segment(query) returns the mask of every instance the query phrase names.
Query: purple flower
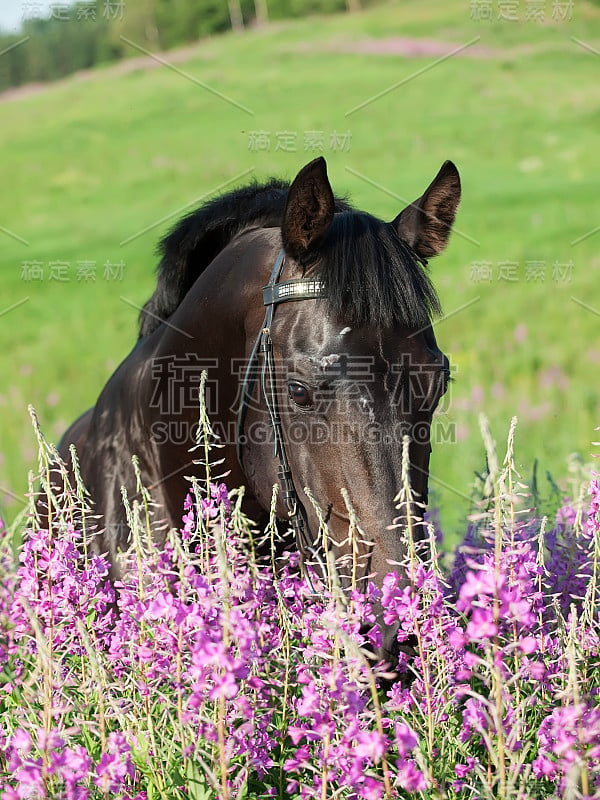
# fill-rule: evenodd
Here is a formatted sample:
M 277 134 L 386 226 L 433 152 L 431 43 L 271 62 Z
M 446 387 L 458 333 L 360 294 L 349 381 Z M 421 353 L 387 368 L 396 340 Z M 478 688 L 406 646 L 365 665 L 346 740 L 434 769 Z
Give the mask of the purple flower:
M 127 779 L 133 780 L 135 772 L 131 757 L 131 750 L 123 734 L 118 732 L 113 732 L 108 736 L 107 752 L 103 753 L 96 768 L 96 776 L 93 783 L 105 792 L 118 792 L 123 790 Z
M 417 736 L 410 726 L 402 721 L 397 721 L 394 726 L 395 738 L 399 754 L 403 757 L 407 755 L 415 749 L 418 744 L 418 740 Z
M 353 750 L 355 757 L 367 759 L 373 763 L 379 762 L 387 750 L 387 743 L 385 737 L 381 735 L 378 731 L 364 731 L 358 731 L 354 741 L 354 745 Z
M 495 595 L 501 589 L 505 582 L 505 576 L 501 574 L 497 585 L 494 572 L 486 566 L 476 572 L 470 571 L 466 573 L 465 580 L 460 589 L 459 598 L 457 604 L 457 610 L 464 612 L 471 610 L 474 601 L 487 601 Z
M 552 780 L 559 774 L 559 769 L 557 764 L 545 755 L 540 755 L 532 761 L 532 772 L 537 779 L 546 778 Z
M 465 632 L 467 639 L 476 643 L 480 643 L 491 639 L 497 635 L 498 631 L 498 626 L 493 620 L 493 614 L 491 609 L 485 608 L 474 608 L 472 615 Z
M 380 781 L 367 775 L 360 783 L 360 792 L 358 796 L 367 800 L 381 800 L 384 795 L 384 787 Z
M 278 574 L 251 556 L 224 484 L 211 484 L 209 498 L 186 498 L 182 537 L 195 543 L 182 549 L 171 533 L 159 551 L 145 541 L 143 559 L 129 558 L 119 590 L 117 617 L 112 610 L 113 590 L 106 582 L 108 562 L 93 554 L 84 559 L 81 534 L 67 521 L 56 531 L 33 531 L 25 539 L 15 564 L 0 530 L 0 606 L 0 666 L 6 682 L 0 687 L 1 706 L 9 711 L 0 721 L 0 798 L 51 796 L 83 800 L 103 792 L 129 800 L 142 800 L 159 764 L 167 793 L 178 796 L 188 788 L 182 767 L 200 776 L 206 763 L 218 780 L 224 768 L 231 798 L 250 785 L 258 796 L 278 796 L 282 764 L 290 792 L 300 800 L 334 796 L 351 800 L 380 800 L 385 794 L 384 769 L 395 793 L 427 792 L 432 782 L 476 795 L 493 793 L 488 767 L 502 732 L 507 770 L 518 770 L 524 796 L 564 795 L 573 776 L 586 767 L 591 794 L 600 792 L 600 743 L 598 599 L 596 553 L 599 533 L 600 488 L 597 475 L 592 482 L 589 513 L 580 513 L 570 501 L 560 511 L 540 551 L 540 521 L 519 512 L 500 531 L 485 514 L 471 523 L 450 574 L 425 541 L 416 543 L 416 553 L 383 579 L 381 591 L 372 584 L 347 594 L 347 605 L 315 574 L 316 594 L 300 574 L 298 552 L 282 556 Z M 388 679 L 363 646 L 381 642 L 377 616 L 398 627 L 399 641 L 411 643 L 399 659 L 406 674 L 374 702 L 373 683 Z M 135 720 L 150 715 L 154 734 L 139 734 Z M 98 699 L 104 700 L 105 740 L 100 738 Z M 45 672 L 49 651 L 53 670 Z
M 520 651 L 526 655 L 530 655 L 538 650 L 538 644 L 537 639 L 533 636 L 525 636 L 527 637 L 520 638 L 518 644 Z
M 473 732 L 480 733 L 488 729 L 488 719 L 483 702 L 475 698 L 471 697 L 466 700 L 462 718 L 462 728 L 458 739 L 462 742 L 467 742 Z
M 22 728 L 18 728 L 12 736 L 10 743 L 15 750 L 19 751 L 20 755 L 25 755 L 30 752 L 32 745 L 32 741 L 30 732 L 25 730 Z
M 218 672 L 212 674 L 212 686 L 209 692 L 209 699 L 213 701 L 221 697 L 232 699 L 238 692 L 238 687 L 234 677 L 230 671 L 224 671 L 220 673 Z
M 456 764 L 455 769 L 456 775 L 461 779 L 467 776 L 475 767 L 478 761 L 473 757 L 468 757 L 465 764 Z
M 417 767 L 415 763 L 411 760 L 407 760 L 402 763 L 398 770 L 398 774 L 397 779 L 400 787 L 409 792 L 415 792 L 424 791 L 428 788 L 426 779 L 422 772 Z

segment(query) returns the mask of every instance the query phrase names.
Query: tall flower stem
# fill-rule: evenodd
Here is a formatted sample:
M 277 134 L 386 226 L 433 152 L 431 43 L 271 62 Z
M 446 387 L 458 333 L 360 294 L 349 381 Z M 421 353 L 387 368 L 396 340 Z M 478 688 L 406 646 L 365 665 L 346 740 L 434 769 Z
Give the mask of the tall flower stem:
M 494 576 L 493 621 L 498 630 L 500 625 L 500 603 L 499 590 L 501 574 L 501 562 L 503 547 L 503 531 L 502 527 L 503 511 L 503 497 L 505 493 L 501 491 L 498 465 L 495 446 L 492 438 L 487 419 L 481 414 L 480 419 L 480 427 L 486 450 L 490 483 L 493 493 L 494 559 Z M 492 641 L 492 691 L 495 707 L 495 719 L 499 780 L 499 800 L 505 800 L 507 796 L 506 752 L 505 747 L 504 722 L 503 683 L 500 668 L 498 663 L 501 655 L 501 644 L 497 635 Z

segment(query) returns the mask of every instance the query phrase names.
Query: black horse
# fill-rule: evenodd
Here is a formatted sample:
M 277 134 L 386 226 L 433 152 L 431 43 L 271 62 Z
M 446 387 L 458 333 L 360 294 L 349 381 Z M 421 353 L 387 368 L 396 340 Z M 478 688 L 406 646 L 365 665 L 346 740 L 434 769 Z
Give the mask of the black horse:
M 247 485 L 245 512 L 260 523 L 269 509 L 274 484 L 282 482 L 277 515 L 292 522 L 301 548 L 308 552 L 320 529 L 317 512 L 304 491 L 307 486 L 324 512 L 338 551 L 348 549 L 349 514 L 340 489 L 346 488 L 368 541 L 361 544 L 360 576 L 378 582 L 403 556 L 402 532 L 395 526 L 394 498 L 399 488 L 403 436 L 410 436 L 410 476 L 415 495 L 424 505 L 427 495 L 431 417 L 449 378 L 448 360 L 438 347 L 430 322 L 440 305 L 426 271 L 426 260 L 445 249 L 461 195 L 457 168 L 447 160 L 423 195 L 390 222 L 382 221 L 333 196 L 323 157 L 304 166 L 291 185 L 275 180 L 239 189 L 213 200 L 183 219 L 162 242 L 157 287 L 141 313 L 139 341 L 105 386 L 95 406 L 72 425 L 58 448 L 67 462 L 69 443 L 76 445 L 84 482 L 105 525 L 94 546 L 109 554 L 114 577 L 118 577 L 117 552 L 127 547 L 127 528 L 120 487 L 136 492 L 131 456 L 138 455 L 142 475 L 170 526 L 179 527 L 193 465 L 200 373 L 207 370 L 207 407 L 224 446 L 222 451 L 231 486 Z M 382 656 L 393 659 L 396 631 L 386 628 Z

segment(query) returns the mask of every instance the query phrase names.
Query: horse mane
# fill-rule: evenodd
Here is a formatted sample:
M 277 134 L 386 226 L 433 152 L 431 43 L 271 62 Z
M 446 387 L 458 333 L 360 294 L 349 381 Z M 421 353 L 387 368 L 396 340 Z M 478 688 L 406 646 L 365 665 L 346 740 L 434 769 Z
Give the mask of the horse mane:
M 218 254 L 239 234 L 252 227 L 279 227 L 282 221 L 290 183 L 272 177 L 265 184 L 254 181 L 248 185 L 214 198 L 180 220 L 175 226 L 159 243 L 158 251 L 161 258 L 156 270 L 158 276 L 156 289 L 141 311 L 139 319 L 139 337 L 147 336 L 160 326 L 161 322 L 174 312 L 200 275 Z M 336 211 L 350 210 L 350 206 L 344 200 L 336 198 Z
M 344 199 L 335 197 L 335 218 L 316 256 L 316 273 L 325 284 L 326 299 L 332 313 L 356 324 L 370 324 L 383 328 L 398 323 L 417 328 L 430 324 L 431 313 L 440 311 L 439 300 L 425 269 L 425 264 L 399 236 L 394 226 L 365 213 L 354 210 Z M 291 183 L 273 178 L 264 183 L 255 182 L 212 199 L 179 221 L 157 246 L 161 258 L 156 270 L 158 276 L 156 289 L 141 311 L 139 319 L 139 337 L 148 336 L 175 311 L 196 280 L 218 254 L 240 233 L 252 227 L 280 227 Z
M 427 265 L 399 235 L 393 223 L 387 223 L 365 212 L 349 211 L 337 214 L 318 253 L 317 276 L 325 283 L 325 293 L 331 314 L 359 326 L 369 324 L 379 328 L 390 327 L 397 324 L 416 329 L 427 327 L 431 322 L 431 315 L 441 313 L 440 301 L 427 272 Z

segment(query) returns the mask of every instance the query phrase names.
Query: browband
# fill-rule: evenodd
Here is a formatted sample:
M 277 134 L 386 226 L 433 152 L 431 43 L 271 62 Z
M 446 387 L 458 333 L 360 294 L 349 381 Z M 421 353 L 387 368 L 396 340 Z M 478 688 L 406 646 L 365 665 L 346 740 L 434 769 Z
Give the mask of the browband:
M 319 298 L 325 296 L 325 285 L 323 281 L 307 279 L 295 279 L 277 283 L 270 283 L 263 288 L 263 302 L 265 306 L 274 305 L 278 303 L 294 300 L 311 299 Z

